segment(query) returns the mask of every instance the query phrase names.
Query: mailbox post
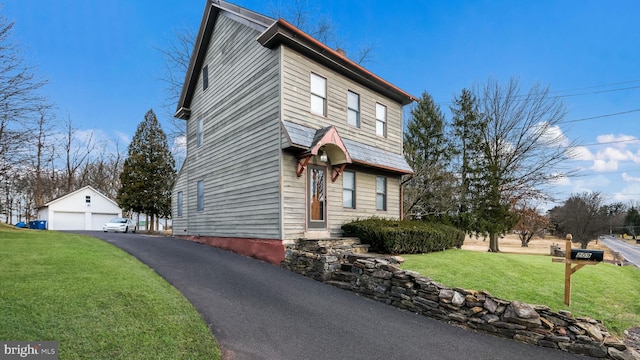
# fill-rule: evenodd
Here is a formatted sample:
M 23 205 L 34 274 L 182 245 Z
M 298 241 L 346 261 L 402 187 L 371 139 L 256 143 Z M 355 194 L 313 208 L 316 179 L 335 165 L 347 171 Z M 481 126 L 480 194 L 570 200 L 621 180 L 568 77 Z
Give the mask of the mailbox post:
M 569 306 L 571 302 L 571 275 L 577 271 L 585 265 L 595 265 L 603 260 L 603 251 L 595 250 L 572 250 L 571 246 L 572 234 L 566 234 L 566 241 L 565 258 L 556 258 L 552 259 L 552 262 L 565 263 L 565 276 L 564 299 L 564 303 Z M 573 264 L 577 265 L 572 267 Z

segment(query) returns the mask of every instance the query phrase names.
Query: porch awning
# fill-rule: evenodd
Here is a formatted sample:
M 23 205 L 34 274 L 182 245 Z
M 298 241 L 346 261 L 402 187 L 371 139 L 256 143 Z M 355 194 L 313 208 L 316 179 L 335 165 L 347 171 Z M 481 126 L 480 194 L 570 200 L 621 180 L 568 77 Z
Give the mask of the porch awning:
M 413 171 L 406 161 L 403 155 L 394 153 L 369 145 L 346 138 L 340 137 L 341 140 L 346 150 L 346 155 L 350 156 L 351 162 L 363 165 L 401 174 L 412 174 Z M 292 148 L 297 148 L 303 151 L 312 151 L 319 134 L 329 128 L 319 129 L 315 129 L 288 121 L 282 121 L 283 127 L 283 131 L 289 143 L 287 147 Z M 342 163 L 350 163 L 346 161 Z M 331 153 L 329 155 L 331 160 Z

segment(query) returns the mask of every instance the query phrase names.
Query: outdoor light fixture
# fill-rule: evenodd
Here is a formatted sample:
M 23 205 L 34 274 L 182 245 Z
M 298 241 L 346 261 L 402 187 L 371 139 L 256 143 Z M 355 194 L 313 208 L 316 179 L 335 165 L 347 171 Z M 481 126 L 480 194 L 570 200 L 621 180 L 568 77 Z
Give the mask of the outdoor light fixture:
M 325 151 L 320 151 L 319 153 L 320 159 L 321 161 L 326 163 L 328 161 L 328 157 Z

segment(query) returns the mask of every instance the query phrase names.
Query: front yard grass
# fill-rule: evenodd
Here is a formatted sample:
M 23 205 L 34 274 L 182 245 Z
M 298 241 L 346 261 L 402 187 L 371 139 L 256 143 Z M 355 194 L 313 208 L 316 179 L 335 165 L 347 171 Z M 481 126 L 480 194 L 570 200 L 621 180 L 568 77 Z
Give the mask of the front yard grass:
M 203 320 L 193 306 L 173 287 L 152 270 L 125 252 L 105 242 L 89 237 L 51 231 L 19 230 L 0 225 L 0 328 L 0 339 L 7 341 L 59 341 L 59 358 L 67 359 L 220 359 L 220 353 L 215 340 Z
M 497 297 L 507 300 L 519 300 L 530 304 L 549 305 L 555 312 L 562 309 L 571 311 L 576 316 L 588 316 L 603 321 L 610 331 L 620 337 L 627 328 L 640 325 L 640 301 L 638 301 L 638 289 L 640 289 L 640 269 L 630 266 L 621 267 L 605 263 L 583 267 L 571 276 L 572 291 L 571 306 L 564 305 L 564 263 L 552 263 L 550 256 L 508 254 L 481 252 L 453 249 L 441 252 L 413 255 L 403 255 L 406 261 L 401 265 L 404 270 L 413 270 L 447 286 L 486 291 Z

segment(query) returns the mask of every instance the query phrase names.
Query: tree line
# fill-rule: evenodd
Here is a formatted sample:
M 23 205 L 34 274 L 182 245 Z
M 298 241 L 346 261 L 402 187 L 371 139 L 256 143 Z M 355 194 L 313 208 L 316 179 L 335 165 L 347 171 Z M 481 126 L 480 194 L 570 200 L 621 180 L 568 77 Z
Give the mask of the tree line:
M 94 131 L 82 131 L 75 127 L 70 118 L 60 122 L 55 115 L 55 106 L 40 92 L 48 82 L 36 74 L 36 70 L 25 61 L 13 36 L 14 23 L 0 14 L 0 215 L 5 223 L 31 220 L 37 209 L 52 200 L 89 185 L 112 199 L 116 199 L 125 212 L 144 213 L 151 216 L 151 228 L 156 217 L 170 217 L 170 194 L 175 174 L 175 163 L 168 146 L 167 139 L 152 110 L 146 113 L 124 155 L 117 140 L 98 139 Z
M 550 95 L 549 87 L 539 85 L 523 90 L 516 78 L 502 84 L 493 78 L 471 89 L 463 89 L 450 106 L 451 118 L 447 119 L 429 94 L 425 92 L 411 111 L 404 133 L 404 155 L 416 173 L 404 178 L 403 216 L 410 218 L 449 223 L 477 236 L 488 236 L 490 251 L 499 251 L 498 238 L 507 232 L 517 231 L 524 247 L 540 229 L 552 228 L 572 233 L 580 243 L 607 229 L 626 229 L 634 236 L 640 229 L 640 217 L 635 206 L 604 205 L 602 194 L 573 194 L 563 205 L 541 215 L 535 205 L 553 199 L 546 190 L 554 180 L 571 175 L 571 170 L 565 167 L 575 145 L 564 135 L 561 126 L 567 112 L 559 98 Z M 35 209 L 49 201 L 89 184 L 111 198 L 116 198 L 125 211 L 143 212 L 160 217 L 170 217 L 170 193 L 175 175 L 175 164 L 168 147 L 166 136 L 160 127 L 155 114 L 150 110 L 138 128 L 125 157 L 115 141 L 100 140 L 75 128 L 70 120 L 59 122 L 53 112 L 54 107 L 39 92 L 46 83 L 22 58 L 17 44 L 11 37 L 13 23 L 0 15 L 0 184 L 1 188 L 0 211 L 8 222 L 15 218 L 28 219 Z M 184 76 L 193 44 L 193 34 L 178 33 L 176 40 L 160 51 L 166 60 L 167 100 L 173 104 Z M 174 126 L 172 137 L 184 136 L 184 121 Z M 320 34 L 333 34 L 330 26 L 319 26 Z M 294 14 L 305 14 L 304 7 L 298 7 Z
M 583 247 L 603 233 L 640 232 L 640 217 L 635 206 L 618 203 L 606 204 L 602 193 L 573 194 L 561 204 L 545 214 L 538 209 L 538 205 L 556 200 L 549 191 L 555 181 L 563 177 L 575 175 L 575 171 L 567 167 L 576 145 L 569 141 L 562 128 L 567 110 L 559 98 L 551 95 L 548 86 L 535 85 L 524 91 L 516 78 L 512 78 L 503 85 L 493 78 L 472 89 L 464 89 L 454 98 L 450 108 L 451 118 L 447 120 L 439 106 L 426 91 L 412 110 L 404 133 L 404 154 L 415 173 L 403 179 L 404 190 L 403 209 L 406 218 L 449 223 L 463 229 L 470 235 L 489 237 L 489 251 L 499 252 L 498 237 L 512 231 L 519 235 L 522 245 L 526 247 L 534 236 L 548 230 L 562 234 L 571 233 L 575 242 L 579 242 Z

